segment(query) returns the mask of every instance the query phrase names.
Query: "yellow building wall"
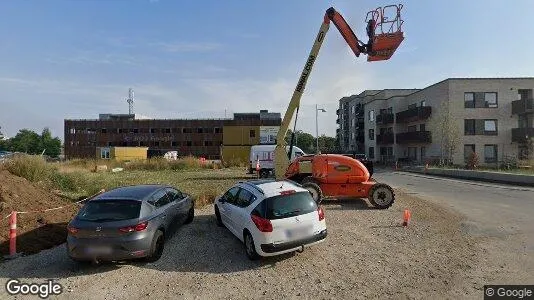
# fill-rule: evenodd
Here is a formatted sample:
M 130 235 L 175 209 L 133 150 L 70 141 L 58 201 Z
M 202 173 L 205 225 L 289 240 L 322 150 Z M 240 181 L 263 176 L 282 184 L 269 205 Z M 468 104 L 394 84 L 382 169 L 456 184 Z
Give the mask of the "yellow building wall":
M 147 159 L 147 152 L 148 148 L 146 147 L 111 147 L 110 150 L 110 158 L 119 161 L 138 160 Z
M 223 145 L 235 146 L 238 145 L 255 145 L 259 144 L 260 140 L 260 126 L 223 126 Z M 253 137 L 249 136 L 252 129 L 255 132 Z
M 221 153 L 222 157 L 222 161 L 225 163 L 236 163 L 240 162 L 244 163 L 248 163 L 249 159 L 251 146 L 247 145 L 248 146 L 227 146 L 223 145 Z

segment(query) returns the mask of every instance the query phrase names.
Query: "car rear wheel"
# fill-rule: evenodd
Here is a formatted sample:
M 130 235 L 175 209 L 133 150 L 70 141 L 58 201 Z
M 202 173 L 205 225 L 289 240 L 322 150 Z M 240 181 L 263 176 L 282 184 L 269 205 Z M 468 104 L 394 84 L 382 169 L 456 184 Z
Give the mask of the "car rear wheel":
M 262 178 L 268 178 L 269 176 L 269 170 L 265 169 L 261 169 L 259 173 L 259 177 Z
M 223 225 L 219 210 L 217 206 L 215 206 L 215 212 L 216 220 L 216 224 L 220 227 L 224 226 Z
M 163 253 L 164 247 L 164 236 L 162 230 L 157 230 L 153 238 L 151 250 L 149 256 L 147 257 L 147 261 L 152 262 L 154 262 L 160 259 Z
M 250 233 L 248 232 L 246 232 L 244 236 L 244 241 L 246 253 L 249 259 L 252 260 L 256 260 L 260 258 L 260 256 L 256 251 L 254 242 L 252 237 Z
M 322 201 L 323 197 L 323 194 L 321 189 L 319 185 L 313 181 L 303 182 L 302 186 L 309 191 L 314 201 L 318 204 Z
M 389 185 L 380 183 L 375 183 L 371 188 L 369 192 L 368 198 L 372 205 L 377 208 L 382 209 L 386 209 L 392 206 L 394 202 L 395 196 L 393 189 Z
M 188 213 L 187 219 L 186 219 L 184 224 L 188 224 L 192 222 L 194 218 L 194 206 L 192 207 L 191 208 Z

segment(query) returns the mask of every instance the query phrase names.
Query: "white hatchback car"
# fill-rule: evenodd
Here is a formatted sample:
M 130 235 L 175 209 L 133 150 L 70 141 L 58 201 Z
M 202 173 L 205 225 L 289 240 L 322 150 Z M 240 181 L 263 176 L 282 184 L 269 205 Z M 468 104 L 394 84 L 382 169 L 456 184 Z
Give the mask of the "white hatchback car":
M 324 241 L 327 235 L 327 231 L 324 212 L 322 208 L 316 204 L 308 190 L 289 180 L 277 181 L 272 179 L 242 181 L 232 187 L 222 195 L 215 200 L 214 207 L 218 226 L 225 226 L 244 243 L 247 256 L 253 260 L 265 256 L 272 256 L 295 251 L 303 251 L 305 246 L 310 246 Z

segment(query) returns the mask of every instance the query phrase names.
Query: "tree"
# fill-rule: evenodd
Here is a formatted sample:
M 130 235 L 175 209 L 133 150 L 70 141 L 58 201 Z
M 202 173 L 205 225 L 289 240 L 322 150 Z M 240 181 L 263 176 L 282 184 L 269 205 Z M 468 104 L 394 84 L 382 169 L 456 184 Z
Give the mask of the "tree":
M 299 130 L 295 132 L 294 145 L 298 147 L 304 151 L 306 153 L 314 153 L 315 151 L 315 138 L 310 134 Z M 292 130 L 288 130 L 288 132 L 286 136 L 286 143 L 289 145 L 291 141 L 292 134 Z
M 61 141 L 58 137 L 52 138 L 51 132 L 50 132 L 49 128 L 44 128 L 41 135 L 40 140 L 40 147 L 38 148 L 45 150 L 45 154 L 50 156 L 53 157 L 57 157 L 60 155 L 61 151 Z
M 323 134 L 319 138 L 319 148 L 321 153 L 335 153 L 337 149 L 336 150 L 336 145 L 337 139 L 334 137 L 330 137 Z
M 57 137 L 53 138 L 49 129 L 45 128 L 40 135 L 33 131 L 28 129 L 23 129 L 18 132 L 16 136 L 4 142 L 0 146 L 2 148 L 6 148 L 6 150 L 16 152 L 23 152 L 29 154 L 41 154 L 45 149 L 45 154 L 56 158 L 61 152 L 61 140 Z
M 443 102 L 440 106 L 439 110 L 439 114 L 436 114 L 433 118 L 432 127 L 436 137 L 440 140 L 438 141 L 440 148 L 440 165 L 451 164 L 453 159 L 453 156 L 457 148 L 460 143 L 460 130 L 454 118 L 451 114 L 449 108 L 449 102 Z

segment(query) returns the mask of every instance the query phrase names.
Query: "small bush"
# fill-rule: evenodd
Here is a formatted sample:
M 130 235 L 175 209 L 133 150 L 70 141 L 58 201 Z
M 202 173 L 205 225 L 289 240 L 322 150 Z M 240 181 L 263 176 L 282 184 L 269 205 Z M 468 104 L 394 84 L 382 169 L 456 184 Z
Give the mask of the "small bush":
M 51 165 L 47 163 L 43 157 L 36 155 L 31 155 L 21 154 L 23 155 L 18 155 L 9 160 L 5 165 L 5 168 L 11 173 L 17 176 L 22 177 L 32 182 L 46 181 L 52 174 L 57 173 L 57 169 Z
M 471 152 L 473 153 L 469 154 L 467 161 L 467 169 L 469 169 L 473 170 L 478 168 L 479 166 L 479 158 L 476 152 Z

